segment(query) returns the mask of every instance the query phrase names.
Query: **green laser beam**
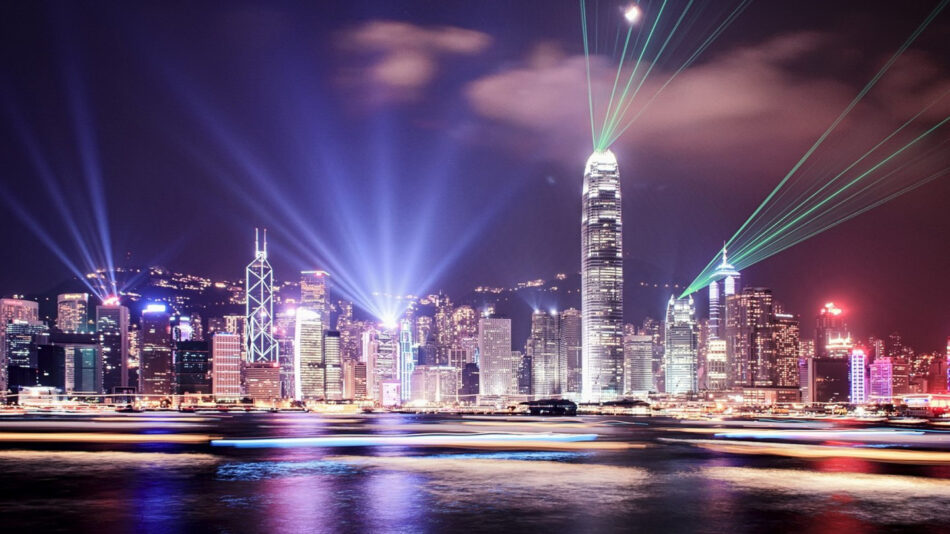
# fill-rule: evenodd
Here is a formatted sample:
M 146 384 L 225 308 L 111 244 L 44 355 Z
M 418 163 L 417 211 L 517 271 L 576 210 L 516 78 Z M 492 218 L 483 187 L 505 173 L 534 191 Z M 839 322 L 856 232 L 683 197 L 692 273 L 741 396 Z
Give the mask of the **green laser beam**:
M 590 58 L 588 41 L 587 22 L 585 0 L 580 0 L 581 18 L 586 70 L 591 129 L 592 139 L 592 143 L 596 148 L 596 138 L 594 120 L 593 96 L 590 69 Z

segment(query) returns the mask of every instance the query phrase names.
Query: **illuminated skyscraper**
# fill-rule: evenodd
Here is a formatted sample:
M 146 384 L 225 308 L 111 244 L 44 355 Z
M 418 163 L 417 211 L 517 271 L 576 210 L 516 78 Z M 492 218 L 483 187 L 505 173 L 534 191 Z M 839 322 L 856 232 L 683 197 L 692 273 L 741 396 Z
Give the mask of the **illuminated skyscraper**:
M 772 339 L 771 325 L 773 318 L 773 299 L 771 290 L 766 288 L 747 287 L 741 292 L 726 298 L 726 329 L 727 351 L 730 368 L 730 386 L 768 386 L 775 385 L 771 380 L 775 357 Z
M 216 400 L 227 399 L 241 399 L 241 341 L 239 336 L 233 333 L 219 332 L 212 335 L 211 340 L 212 374 L 212 392 Z
M 339 331 L 331 330 L 327 330 L 324 334 L 324 351 L 325 373 L 324 398 L 331 400 L 338 400 L 342 399 L 343 389 L 343 374 L 341 354 L 341 339 Z
M 246 323 L 247 357 L 249 363 L 278 363 L 278 347 L 273 337 L 273 272 L 267 258 L 266 228 L 263 235 L 263 247 L 259 246 L 257 230 L 255 230 L 255 259 L 246 267 Z
M 728 389 L 728 383 L 729 371 L 726 344 L 726 339 L 711 339 L 707 342 L 706 353 L 706 372 L 707 388 L 711 391 L 719 391 Z
M 110 297 L 96 308 L 96 331 L 102 351 L 103 373 L 103 386 L 106 393 L 113 393 L 116 387 L 129 387 L 128 379 L 129 327 L 129 309 L 121 305 L 117 297 Z
M 816 339 L 815 344 L 816 358 L 835 357 L 847 357 L 850 352 L 850 348 L 838 350 L 833 354 L 829 345 L 839 346 L 845 338 L 850 340 L 850 334 L 844 319 L 843 310 L 839 308 L 832 302 L 827 302 L 820 310 L 817 318 Z
M 854 349 L 850 356 L 849 378 L 850 386 L 850 402 L 854 404 L 863 404 L 867 402 L 866 367 L 866 357 L 864 351 L 859 349 Z
M 34 301 L 18 299 L 11 299 L 5 298 L 0 300 L 0 393 L 6 392 L 8 388 L 8 383 L 6 332 L 7 324 L 15 320 L 31 322 L 38 322 L 38 303 Z
M 653 357 L 653 337 L 648 335 L 626 334 L 624 344 L 624 357 L 625 361 L 624 378 L 624 394 L 629 395 L 643 395 L 653 390 L 652 356 Z
M 411 397 L 411 382 L 413 371 L 415 367 L 415 348 L 412 342 L 412 321 L 405 318 L 400 323 L 399 338 L 398 377 L 400 381 L 400 393 L 402 402 L 408 402 Z
M 869 400 L 873 402 L 884 403 L 888 403 L 892 401 L 893 393 L 893 362 L 891 358 L 882 356 L 875 359 L 869 366 L 869 373 L 870 377 L 869 384 L 870 387 Z
M 81 332 L 87 331 L 88 327 L 88 304 L 89 294 L 85 293 L 67 293 L 57 295 L 57 311 L 56 326 L 59 330 L 70 332 L 70 331 Z
M 799 322 L 793 314 L 775 313 L 771 322 L 772 346 L 775 356 L 774 381 L 773 385 L 787 387 L 798 387 L 800 383 L 799 369 L 800 337 Z
M 511 345 L 511 320 L 507 318 L 494 318 L 484 317 L 479 320 L 478 334 L 479 368 L 479 394 L 497 396 L 512 395 L 517 393 L 517 380 L 518 362 L 513 361 Z
M 582 194 L 582 258 L 581 275 L 582 309 L 582 398 L 587 401 L 609 400 L 621 396 L 623 387 L 623 285 L 621 188 L 618 164 L 612 151 L 595 151 L 586 162 Z M 483 368 L 482 381 L 486 378 Z
M 698 335 L 694 303 L 692 297 L 677 299 L 672 295 L 668 303 L 665 325 L 665 392 L 674 394 L 698 392 L 697 373 L 698 369 L 697 354 L 697 347 Z
M 563 353 L 564 364 L 566 368 L 565 375 L 562 380 L 563 393 L 575 395 L 581 393 L 582 383 L 582 319 L 581 312 L 573 307 L 560 312 L 559 318 L 560 328 L 559 350 Z
M 566 362 L 561 358 L 567 354 L 560 351 L 558 320 L 558 314 L 542 311 L 537 311 L 532 314 L 530 336 L 526 344 L 526 356 L 530 362 L 531 392 L 537 397 L 547 397 L 561 394 L 564 377 L 566 373 Z
M 726 321 L 725 316 L 726 310 L 725 306 L 727 298 L 741 290 L 740 283 L 740 274 L 727 260 L 727 249 L 723 245 L 722 254 L 722 261 L 712 275 L 712 281 L 709 286 L 709 339 L 725 339 L 725 329 Z
M 182 341 L 175 344 L 174 357 L 174 372 L 176 387 L 176 393 L 180 395 L 192 394 L 207 395 L 212 394 L 212 378 L 211 369 L 212 363 L 208 343 L 200 341 Z
M 300 299 L 297 307 L 302 307 L 319 314 L 324 329 L 330 329 L 330 305 L 328 285 L 329 275 L 327 272 L 318 270 L 310 270 L 306 271 L 301 271 L 300 290 Z
M 139 392 L 148 395 L 170 395 L 174 393 L 172 344 L 170 317 L 164 305 L 154 304 L 148 306 L 143 310 L 141 323 L 142 331 L 142 346 L 140 358 L 139 385 Z
M 324 398 L 325 378 L 326 369 L 324 357 L 324 327 L 320 313 L 300 306 L 296 311 L 297 316 L 294 345 L 296 351 L 294 365 L 295 387 L 295 399 L 299 400 L 320 398 Z

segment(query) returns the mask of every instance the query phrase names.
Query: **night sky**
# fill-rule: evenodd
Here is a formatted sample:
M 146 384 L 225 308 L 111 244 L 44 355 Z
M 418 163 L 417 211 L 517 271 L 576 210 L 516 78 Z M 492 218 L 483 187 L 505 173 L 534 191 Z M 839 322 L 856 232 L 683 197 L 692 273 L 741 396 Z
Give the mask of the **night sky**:
M 581 179 L 590 144 L 578 3 L 573 0 L 464 2 L 5 2 L 0 9 L 0 186 L 5 259 L 0 270 L 0 293 L 42 292 L 72 274 L 33 230 L 41 228 L 81 272 L 88 270 L 75 236 L 95 249 L 107 232 L 115 264 L 153 265 L 219 278 L 240 279 L 253 254 L 253 228 L 268 226 L 272 261 L 279 279 L 294 278 L 302 268 L 326 268 L 351 290 L 462 294 L 481 284 L 502 285 L 579 270 Z M 755 2 L 616 145 L 624 191 L 624 234 L 627 320 L 661 315 L 663 301 L 647 302 L 632 289 L 639 281 L 687 284 L 937 2 Z M 802 315 L 805 333 L 822 302 L 833 299 L 847 309 L 854 332 L 861 336 L 899 332 L 920 349 L 936 350 L 950 333 L 949 178 L 942 178 L 750 268 L 742 274 L 746 284 L 771 287 L 787 310 Z M 950 85 L 950 12 L 943 12 L 857 110 L 820 164 L 841 165 Z M 71 206 L 68 218 L 55 205 L 58 194 Z M 935 142 L 947 142 L 950 127 L 938 132 Z M 618 2 L 601 1 L 600 10 L 616 9 Z M 948 115 L 947 98 L 933 116 Z

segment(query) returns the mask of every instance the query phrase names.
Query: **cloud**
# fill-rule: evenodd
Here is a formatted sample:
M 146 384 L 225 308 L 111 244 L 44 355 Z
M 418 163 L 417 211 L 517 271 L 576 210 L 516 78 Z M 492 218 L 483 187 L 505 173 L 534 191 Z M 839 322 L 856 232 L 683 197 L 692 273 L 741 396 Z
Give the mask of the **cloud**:
M 755 45 L 737 48 L 687 68 L 670 84 L 614 146 L 700 167 L 713 164 L 723 168 L 735 167 L 751 172 L 774 171 L 781 165 L 790 165 L 832 121 L 857 91 L 855 87 L 832 78 L 816 76 L 803 70 L 803 66 L 819 61 L 828 62 L 829 50 L 835 50 L 831 36 L 810 32 L 779 36 Z M 547 157 L 576 160 L 579 146 L 589 150 L 591 133 L 585 57 L 562 54 L 556 58 L 549 49 L 531 54 L 522 64 L 475 80 L 465 88 L 465 96 L 475 112 L 489 120 L 491 129 L 504 125 L 531 134 L 532 148 Z M 907 109 L 920 110 L 927 95 L 935 96 L 934 76 L 940 71 L 916 63 L 927 63 L 926 57 L 908 56 L 886 79 L 896 81 L 876 87 L 874 104 L 857 108 L 854 119 L 842 125 L 844 130 L 868 137 L 893 126 L 894 116 L 908 117 Z M 604 57 L 593 56 L 590 64 L 596 116 L 603 116 L 617 68 Z M 672 74 L 669 66 L 657 64 L 626 117 L 632 117 Z M 905 68 L 920 73 L 914 78 L 901 73 Z M 881 63 L 868 62 L 876 70 Z
M 352 56 L 355 66 L 348 67 L 341 73 L 340 82 L 346 87 L 367 89 L 369 97 L 375 102 L 410 101 L 421 98 L 424 89 L 435 80 L 442 61 L 451 56 L 471 56 L 483 52 L 491 43 L 491 37 L 481 32 L 451 26 L 423 27 L 403 22 L 375 20 L 343 32 L 338 41 L 339 47 Z

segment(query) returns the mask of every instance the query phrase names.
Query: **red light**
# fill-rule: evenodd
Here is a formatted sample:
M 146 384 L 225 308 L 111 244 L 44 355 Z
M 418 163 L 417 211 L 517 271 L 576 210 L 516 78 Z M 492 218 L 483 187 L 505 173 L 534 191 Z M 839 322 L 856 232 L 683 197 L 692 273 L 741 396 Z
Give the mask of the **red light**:
M 113 295 L 106 297 L 103 301 L 103 305 L 108 306 L 117 306 L 120 304 L 120 300 L 118 296 L 114 295 Z

